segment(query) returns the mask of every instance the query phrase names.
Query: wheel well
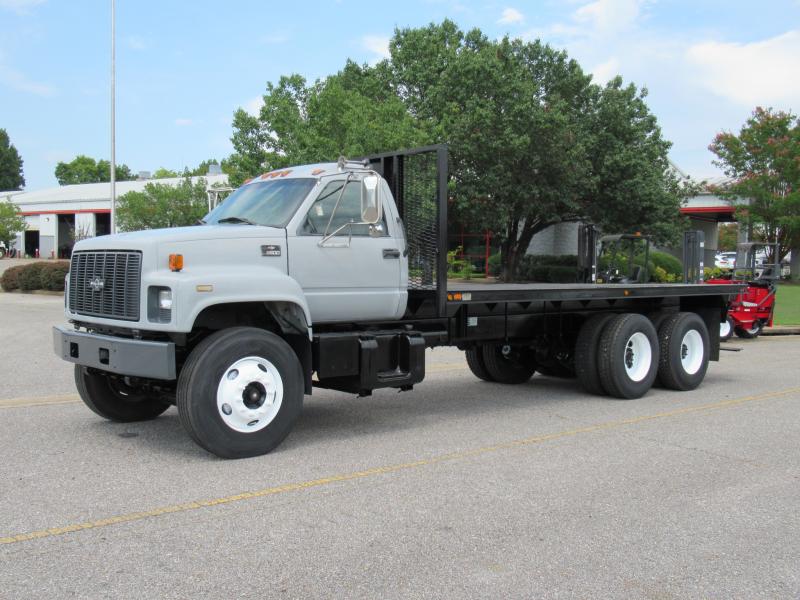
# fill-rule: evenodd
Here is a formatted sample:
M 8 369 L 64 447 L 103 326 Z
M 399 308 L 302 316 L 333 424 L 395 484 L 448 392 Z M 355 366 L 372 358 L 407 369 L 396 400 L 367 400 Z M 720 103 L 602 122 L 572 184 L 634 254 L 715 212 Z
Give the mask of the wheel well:
M 312 387 L 311 378 L 312 374 L 311 345 L 308 336 L 308 327 L 303 310 L 299 305 L 289 302 L 238 302 L 213 305 L 205 308 L 198 315 L 193 324 L 190 346 L 194 346 L 211 332 L 232 327 L 243 326 L 255 327 L 271 331 L 282 337 L 293 349 L 302 367 L 305 381 L 305 393 L 310 395 Z

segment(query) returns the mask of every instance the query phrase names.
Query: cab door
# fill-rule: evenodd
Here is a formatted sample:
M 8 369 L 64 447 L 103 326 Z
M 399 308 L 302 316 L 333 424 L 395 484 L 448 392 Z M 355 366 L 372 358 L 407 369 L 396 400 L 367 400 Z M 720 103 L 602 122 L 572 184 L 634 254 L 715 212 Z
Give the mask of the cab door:
M 399 318 L 404 313 L 407 294 L 405 286 L 401 287 L 401 276 L 405 259 L 404 242 L 400 228 L 387 217 L 387 207 L 384 201 L 383 222 L 371 226 L 358 224 L 361 220 L 361 181 L 339 179 L 325 183 L 301 221 L 299 226 L 287 232 L 289 273 L 303 288 L 314 323 L 352 321 L 364 321 Z M 337 234 L 323 241 L 324 235 L 338 230 Z

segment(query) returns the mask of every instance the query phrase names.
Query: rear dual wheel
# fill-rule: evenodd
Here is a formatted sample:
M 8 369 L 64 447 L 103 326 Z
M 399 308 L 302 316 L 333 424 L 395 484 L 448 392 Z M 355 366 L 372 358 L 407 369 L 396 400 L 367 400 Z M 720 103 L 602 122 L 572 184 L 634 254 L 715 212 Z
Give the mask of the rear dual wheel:
M 580 330 L 576 344 L 575 359 L 576 374 L 583 387 L 591 393 L 600 394 L 604 393 L 621 399 L 633 399 L 643 396 L 657 379 L 665 387 L 678 390 L 692 390 L 702 382 L 707 369 L 710 345 L 708 332 L 703 320 L 696 313 L 659 313 L 649 318 L 636 314 L 599 314 L 588 319 Z
M 478 347 L 471 348 L 466 351 L 467 364 L 472 372 L 479 378 L 485 381 L 509 384 L 520 384 L 529 380 L 536 371 L 535 354 L 531 348 L 506 344 L 491 344 Z

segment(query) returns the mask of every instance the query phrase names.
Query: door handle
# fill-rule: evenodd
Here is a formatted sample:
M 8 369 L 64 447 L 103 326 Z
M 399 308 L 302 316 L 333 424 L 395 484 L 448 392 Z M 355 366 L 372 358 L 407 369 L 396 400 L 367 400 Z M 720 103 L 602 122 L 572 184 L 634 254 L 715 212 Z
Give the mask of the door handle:
M 397 249 L 391 249 L 383 248 L 383 259 L 400 259 L 400 251 Z

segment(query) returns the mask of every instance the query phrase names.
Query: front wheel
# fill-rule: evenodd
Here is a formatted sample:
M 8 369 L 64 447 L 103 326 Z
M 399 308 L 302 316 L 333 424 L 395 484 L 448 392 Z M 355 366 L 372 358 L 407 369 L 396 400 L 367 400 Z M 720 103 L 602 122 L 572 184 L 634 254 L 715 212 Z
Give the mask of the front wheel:
M 90 409 L 100 416 L 112 421 L 124 423 L 142 421 L 153 419 L 160 415 L 169 407 L 170 403 L 156 396 L 145 393 L 140 389 L 129 385 L 121 378 L 112 377 L 101 372 L 91 370 L 79 365 L 75 365 L 74 374 L 77 389 L 81 398 Z
M 289 433 L 301 412 L 304 392 L 302 369 L 295 353 L 285 341 L 274 333 L 251 327 L 237 327 L 214 333 L 204 340 L 192 351 L 179 376 L 177 395 L 177 407 L 182 424 L 189 434 L 201 447 L 222 458 L 242 458 L 265 454 L 279 445 Z
M 756 338 L 761 334 L 763 326 L 762 322 L 759 320 L 754 320 L 750 328 L 738 327 L 735 328 L 735 332 L 738 337 L 745 339 L 752 339 Z

